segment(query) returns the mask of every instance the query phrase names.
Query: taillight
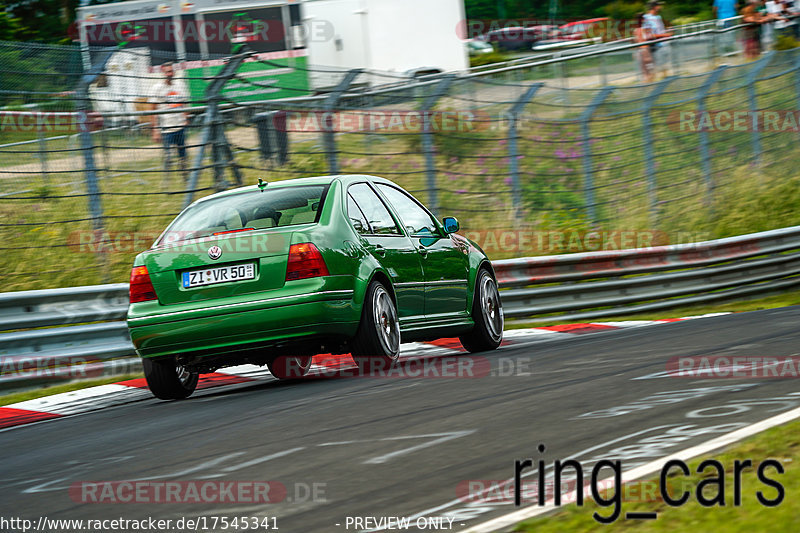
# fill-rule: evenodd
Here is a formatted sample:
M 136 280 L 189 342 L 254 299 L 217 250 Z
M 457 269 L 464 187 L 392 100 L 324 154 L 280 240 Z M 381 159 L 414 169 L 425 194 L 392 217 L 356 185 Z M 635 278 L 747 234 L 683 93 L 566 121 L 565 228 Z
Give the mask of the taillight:
M 157 299 L 157 297 L 146 266 L 139 266 L 132 269 L 129 288 L 130 303 L 134 303 Z
M 287 266 L 286 281 L 296 280 L 314 277 L 330 275 L 321 254 L 315 245 L 311 243 L 302 243 L 300 244 L 294 244 L 290 246 Z

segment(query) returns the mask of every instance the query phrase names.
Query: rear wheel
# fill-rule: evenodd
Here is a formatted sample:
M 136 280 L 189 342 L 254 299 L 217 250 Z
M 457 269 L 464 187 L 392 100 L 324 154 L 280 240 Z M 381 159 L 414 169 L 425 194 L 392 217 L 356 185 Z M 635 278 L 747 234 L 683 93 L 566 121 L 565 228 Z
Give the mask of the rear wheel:
M 306 375 L 311 365 L 312 356 L 279 356 L 267 363 L 270 373 L 275 377 L 282 380 L 289 379 L 297 379 Z
M 352 356 L 363 373 L 388 369 L 396 363 L 399 357 L 400 341 L 400 331 L 396 308 L 394 301 L 384 285 L 376 280 L 369 284 L 365 297 L 360 324 L 352 344 Z
M 472 317 L 475 325 L 471 331 L 459 337 L 460 342 L 467 351 L 474 352 L 493 350 L 499 346 L 502 340 L 504 321 L 502 306 L 496 282 L 488 270 L 483 268 L 479 271 L 473 300 Z
M 156 398 L 166 400 L 183 399 L 188 397 L 195 391 L 199 378 L 199 373 L 191 371 L 184 367 L 177 364 L 174 358 L 162 358 L 156 359 L 144 358 L 142 362 L 146 381 L 150 390 Z

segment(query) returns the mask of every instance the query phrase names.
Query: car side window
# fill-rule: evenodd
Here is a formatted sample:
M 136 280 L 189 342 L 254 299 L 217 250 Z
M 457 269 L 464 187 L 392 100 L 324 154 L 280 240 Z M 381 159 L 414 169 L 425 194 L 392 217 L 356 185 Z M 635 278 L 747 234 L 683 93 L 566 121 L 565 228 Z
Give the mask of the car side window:
M 401 233 L 394 220 L 383 202 L 373 190 L 365 183 L 359 183 L 351 186 L 348 191 L 365 216 L 373 234 L 392 234 L 399 235 Z
M 355 230 L 360 234 L 367 234 L 371 233 L 371 229 L 367 220 L 360 208 L 351 195 L 348 192 L 347 197 L 347 204 L 348 216 Z
M 394 187 L 387 185 L 378 183 L 376 184 L 379 189 L 386 197 L 400 217 L 403 223 L 410 235 L 428 237 L 439 234 L 435 221 L 420 204 L 406 193 Z

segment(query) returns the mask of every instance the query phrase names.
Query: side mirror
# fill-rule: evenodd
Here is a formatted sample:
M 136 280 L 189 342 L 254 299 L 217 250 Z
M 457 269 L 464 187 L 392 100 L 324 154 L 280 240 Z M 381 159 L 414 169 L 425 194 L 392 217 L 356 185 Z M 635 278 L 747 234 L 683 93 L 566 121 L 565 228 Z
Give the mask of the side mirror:
M 442 221 L 445 233 L 449 234 L 454 233 L 458 231 L 460 226 L 456 218 L 454 217 L 444 217 Z

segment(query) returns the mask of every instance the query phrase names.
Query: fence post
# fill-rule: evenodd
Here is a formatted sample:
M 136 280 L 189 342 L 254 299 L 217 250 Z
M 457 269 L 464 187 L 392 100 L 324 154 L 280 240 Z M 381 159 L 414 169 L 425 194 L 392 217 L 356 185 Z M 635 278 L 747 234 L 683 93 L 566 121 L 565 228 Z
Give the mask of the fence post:
M 41 166 L 42 176 L 42 183 L 44 186 L 47 182 L 48 177 L 47 158 L 47 143 L 44 131 L 44 128 L 39 128 L 38 131 L 39 157 Z
M 775 52 L 771 50 L 763 57 L 753 64 L 747 75 L 747 82 L 748 102 L 751 119 L 751 141 L 753 148 L 753 155 L 755 163 L 760 164 L 762 151 L 761 138 L 759 129 L 757 99 L 755 88 L 758 76 L 765 67 L 769 64 Z
M 719 45 L 717 35 L 717 30 L 713 29 L 711 35 L 711 45 L 709 48 L 709 66 L 713 69 L 716 65 L 716 61 L 719 54 Z
M 98 62 L 94 65 L 81 77 L 75 92 L 75 106 L 78 117 L 79 131 L 78 135 L 84 162 L 89 213 L 92 220 L 92 227 L 96 236 L 102 236 L 103 228 L 103 210 L 94 155 L 94 146 L 90 129 L 92 124 L 89 115 L 91 109 L 89 91 L 89 87 L 105 69 L 107 63 L 112 56 L 113 51 L 108 50 L 101 55 Z M 102 246 L 97 257 L 101 273 L 101 281 L 106 282 L 108 277 L 106 258 Z
M 518 147 L 517 123 L 519 116 L 527 103 L 532 99 L 535 94 L 543 85 L 543 83 L 537 83 L 528 87 L 528 88 L 512 106 L 508 113 L 509 122 L 508 131 L 509 171 L 510 169 L 512 184 L 512 204 L 514 209 L 516 226 L 519 226 L 522 219 L 522 196 L 518 158 L 519 154 Z
M 438 100 L 447 93 L 454 80 L 454 76 L 451 73 L 443 76 L 433 89 L 432 93 L 423 101 L 421 110 L 423 123 L 422 132 L 422 147 L 425 158 L 428 195 L 428 204 L 431 210 L 435 215 L 439 214 L 438 192 L 436 183 L 435 150 L 431 128 L 431 118 L 430 113 Z
M 78 134 L 85 167 L 87 192 L 89 201 L 89 209 L 92 220 L 93 229 L 100 232 L 103 227 L 103 213 L 94 154 L 94 147 L 91 132 L 91 122 L 89 118 L 90 104 L 89 87 L 105 69 L 107 63 L 113 55 L 114 50 L 108 50 L 101 55 L 98 62 L 90 68 L 88 72 L 81 77 L 75 92 L 75 107 L 78 114 L 80 130 Z
M 332 115 L 341 97 L 350 86 L 357 76 L 364 71 L 361 69 L 352 69 L 347 72 L 326 99 L 323 105 L 323 144 L 328 162 L 329 174 L 337 174 L 339 171 L 338 159 L 336 149 L 334 124 Z
M 643 112 L 642 121 L 646 174 L 648 185 L 648 197 L 650 206 L 651 224 L 655 224 L 658 217 L 657 206 L 657 188 L 655 164 L 653 145 L 652 122 L 651 112 L 657 100 L 663 93 L 667 87 L 676 77 L 672 76 L 665 79 L 658 83 L 654 89 L 648 94 L 643 105 Z
M 580 115 L 579 120 L 581 125 L 582 139 L 582 158 L 585 178 L 584 183 L 584 191 L 588 215 L 591 222 L 593 223 L 597 221 L 594 179 L 594 172 L 591 151 L 591 140 L 589 127 L 589 123 L 596 109 L 605 101 L 609 94 L 615 90 L 615 87 L 604 87 L 593 98 L 589 105 Z
M 678 76 L 680 72 L 681 59 L 680 48 L 684 40 L 685 39 L 676 39 L 666 44 L 666 46 L 670 47 L 669 53 L 672 64 L 673 70 L 673 76 Z
M 706 201 L 710 204 L 714 186 L 709 149 L 709 140 L 707 128 L 701 127 L 699 131 L 699 135 L 701 162 L 702 171 L 706 184 L 708 197 Z M 706 98 L 711 88 L 718 80 L 727 68 L 727 65 L 722 65 L 710 73 L 704 84 L 700 87 L 697 98 L 698 100 L 698 116 L 702 116 L 706 109 Z
M 601 85 L 604 86 L 608 85 L 607 60 L 607 54 L 604 53 L 600 55 L 599 67 L 600 73 L 600 77 Z
M 188 187 L 184 201 L 184 208 L 191 204 L 203 164 L 207 144 L 212 143 L 212 153 L 214 157 L 215 179 L 218 179 L 218 169 L 222 169 L 220 165 L 228 165 L 232 160 L 232 154 L 224 136 L 224 130 L 219 112 L 219 104 L 223 87 L 235 74 L 241 64 L 254 53 L 245 47 L 241 47 L 238 53 L 230 57 L 218 75 L 213 78 L 206 88 L 205 97 L 208 105 L 204 114 L 202 139 L 191 170 Z M 237 181 L 241 183 L 241 177 L 235 163 L 231 167 Z M 225 158 L 225 163 L 220 163 L 219 157 Z M 217 186 L 220 187 L 220 182 L 216 181 Z

